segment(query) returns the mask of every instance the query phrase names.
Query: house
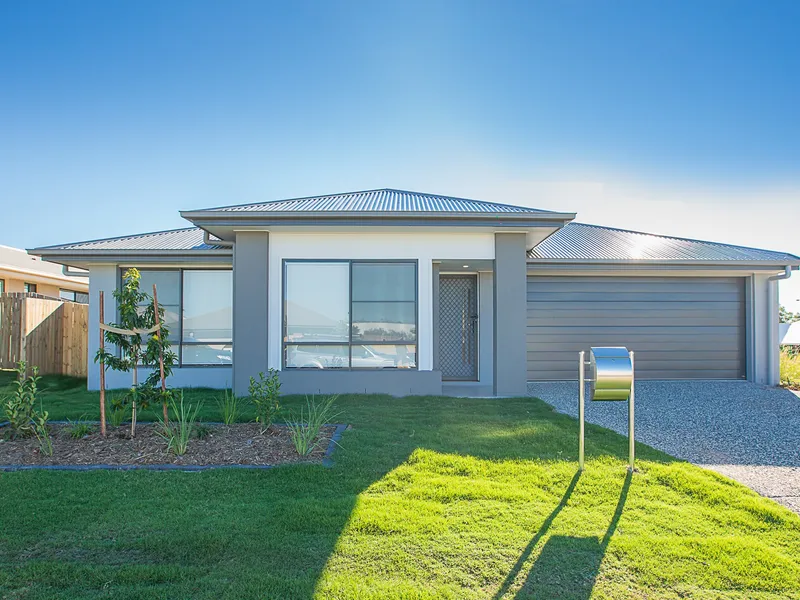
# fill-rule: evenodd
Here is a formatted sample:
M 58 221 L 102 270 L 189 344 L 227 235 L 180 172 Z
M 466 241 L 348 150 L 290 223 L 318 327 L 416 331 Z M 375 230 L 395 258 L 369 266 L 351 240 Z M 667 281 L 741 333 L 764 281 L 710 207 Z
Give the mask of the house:
M 0 245 L 0 294 L 7 293 L 20 293 L 37 294 L 49 297 L 87 303 L 88 299 L 89 284 L 86 275 L 81 276 L 65 275 L 61 266 L 43 260 L 37 256 L 32 256 L 24 250 Z
M 598 345 L 625 345 L 637 352 L 637 376 L 649 379 L 745 379 L 772 385 L 778 382 L 778 282 L 800 266 L 800 258 L 791 254 L 573 223 L 576 214 L 390 189 L 382 189 L 180 212 L 193 226 L 181 229 L 38 248 L 32 252 L 50 261 L 90 270 L 90 357 L 98 350 L 98 292 L 105 291 L 105 316 L 116 314 L 112 295 L 126 266 L 141 268 L 145 290 L 156 282 L 180 362 L 171 382 L 176 386 L 233 386 L 236 394 L 246 394 L 249 377 L 270 367 L 280 370 L 284 393 L 380 392 L 398 394 L 524 395 L 528 380 L 577 378 L 577 351 Z M 128 374 L 109 373 L 109 386 L 128 386 Z M 92 363 L 88 386 L 98 387 L 98 367 Z

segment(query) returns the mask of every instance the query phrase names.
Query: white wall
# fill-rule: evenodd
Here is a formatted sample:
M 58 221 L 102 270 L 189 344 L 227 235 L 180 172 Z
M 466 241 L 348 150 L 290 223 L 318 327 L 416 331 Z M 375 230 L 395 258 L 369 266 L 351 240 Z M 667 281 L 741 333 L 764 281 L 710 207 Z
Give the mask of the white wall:
M 268 359 L 270 367 L 280 370 L 282 346 L 282 276 L 284 259 L 365 259 L 418 260 L 418 310 L 419 314 L 418 335 L 418 366 L 420 370 L 433 370 L 432 260 L 477 260 L 494 258 L 494 235 L 490 233 L 464 232 L 432 232 L 428 233 L 390 232 L 385 233 L 369 232 L 333 233 L 279 232 L 274 231 L 270 233 L 269 256 L 269 342 Z

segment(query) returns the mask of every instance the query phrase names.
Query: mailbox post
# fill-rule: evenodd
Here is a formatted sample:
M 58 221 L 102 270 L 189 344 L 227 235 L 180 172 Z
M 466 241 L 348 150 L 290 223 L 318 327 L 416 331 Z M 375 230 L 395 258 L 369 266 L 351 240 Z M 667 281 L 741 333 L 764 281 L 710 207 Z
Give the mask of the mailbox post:
M 635 395 L 634 372 L 634 352 L 628 350 L 624 347 L 593 347 L 590 351 L 590 362 L 585 362 L 585 351 L 579 351 L 579 469 L 583 470 L 584 466 L 585 440 L 585 382 L 590 381 L 590 400 L 595 401 L 628 401 L 629 470 L 634 471 L 635 449 L 634 422 L 634 401 Z M 585 370 L 587 363 L 591 370 L 591 377 L 587 380 Z

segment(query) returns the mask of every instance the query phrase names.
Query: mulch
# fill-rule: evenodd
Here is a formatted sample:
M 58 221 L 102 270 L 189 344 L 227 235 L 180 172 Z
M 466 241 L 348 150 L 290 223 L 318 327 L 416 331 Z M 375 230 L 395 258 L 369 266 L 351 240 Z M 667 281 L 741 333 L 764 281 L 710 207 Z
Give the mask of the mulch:
M 106 439 L 97 431 L 77 440 L 69 436 L 70 426 L 65 424 L 49 424 L 53 448 L 53 456 L 42 454 L 35 438 L 10 438 L 8 427 L 0 427 L 0 467 L 10 465 L 43 466 L 75 466 L 106 465 L 120 466 L 173 465 L 179 466 L 230 465 L 268 466 L 295 463 L 321 463 L 336 427 L 332 425 L 323 426 L 316 449 L 308 456 L 298 455 L 291 440 L 288 427 L 273 424 L 264 435 L 256 423 L 227 425 L 217 424 L 202 424 L 206 435 L 190 438 L 186 454 L 179 456 L 167 451 L 166 441 L 157 434 L 157 424 L 141 423 L 137 425 L 135 438 L 131 439 L 129 425 L 109 429 Z

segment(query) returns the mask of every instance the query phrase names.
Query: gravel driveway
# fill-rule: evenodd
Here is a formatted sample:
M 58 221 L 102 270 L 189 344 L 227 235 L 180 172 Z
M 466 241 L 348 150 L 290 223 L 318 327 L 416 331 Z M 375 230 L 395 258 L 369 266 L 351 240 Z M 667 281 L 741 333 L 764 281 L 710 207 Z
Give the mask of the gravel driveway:
M 779 502 L 800 514 L 800 397 L 786 390 L 742 381 L 644 381 L 636 383 L 636 439 L 675 456 L 724 474 Z M 528 393 L 549 403 L 561 412 L 577 417 L 577 382 L 537 382 L 528 384 Z M 586 421 L 607 427 L 623 434 L 627 434 L 627 402 L 592 402 L 586 401 Z

